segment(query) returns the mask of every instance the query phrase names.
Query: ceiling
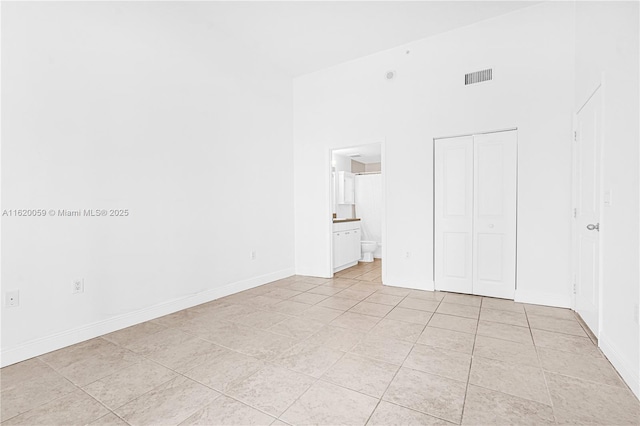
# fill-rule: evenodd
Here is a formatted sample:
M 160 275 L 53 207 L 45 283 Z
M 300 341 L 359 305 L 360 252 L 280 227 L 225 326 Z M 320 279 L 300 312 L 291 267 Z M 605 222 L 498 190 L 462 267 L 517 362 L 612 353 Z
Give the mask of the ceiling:
M 410 42 L 511 12 L 540 2 L 518 1 L 345 1 L 229 2 L 183 2 L 181 6 L 190 9 L 191 20 L 220 31 L 241 45 L 245 53 L 258 55 L 290 76 L 298 76 Z
M 365 164 L 376 163 L 381 162 L 381 144 L 377 143 L 373 143 L 375 144 L 370 144 L 347 148 L 335 150 L 333 150 L 333 155 L 338 155 L 346 157 L 350 157 L 354 160 Z

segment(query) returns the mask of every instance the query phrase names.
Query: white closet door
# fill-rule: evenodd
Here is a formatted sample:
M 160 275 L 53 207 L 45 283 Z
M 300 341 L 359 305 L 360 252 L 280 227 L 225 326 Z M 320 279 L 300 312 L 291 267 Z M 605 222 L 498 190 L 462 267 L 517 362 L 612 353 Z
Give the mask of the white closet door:
M 516 277 L 516 196 L 517 174 L 517 135 L 515 131 L 508 131 L 474 136 L 474 214 L 473 237 L 473 294 L 512 299 L 514 298 Z
M 435 282 L 437 290 L 466 293 L 472 293 L 473 184 L 473 136 L 441 139 L 435 141 L 435 269 L 436 273 Z

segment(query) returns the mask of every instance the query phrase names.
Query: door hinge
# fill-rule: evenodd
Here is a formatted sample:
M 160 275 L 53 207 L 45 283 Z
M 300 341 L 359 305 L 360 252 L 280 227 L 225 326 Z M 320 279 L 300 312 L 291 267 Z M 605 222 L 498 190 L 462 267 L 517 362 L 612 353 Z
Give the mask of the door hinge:
M 574 142 L 577 142 L 577 131 L 574 131 Z
M 574 208 L 573 211 L 573 217 L 574 219 L 577 218 L 577 208 Z
M 573 288 L 573 294 L 575 295 L 577 292 L 577 283 L 576 276 L 574 273 L 573 278 L 572 286 Z

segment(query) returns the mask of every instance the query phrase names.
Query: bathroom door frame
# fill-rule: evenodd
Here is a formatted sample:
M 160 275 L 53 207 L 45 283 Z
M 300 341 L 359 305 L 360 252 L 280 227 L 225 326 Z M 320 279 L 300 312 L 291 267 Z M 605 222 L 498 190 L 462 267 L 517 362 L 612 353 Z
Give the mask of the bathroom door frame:
M 432 220 L 433 244 L 432 248 L 433 252 L 432 263 L 433 267 L 432 274 L 434 292 L 437 291 L 436 286 L 436 194 L 436 140 L 466 137 L 488 134 L 515 131 L 517 136 L 518 128 L 516 127 L 493 130 L 436 137 L 432 138 L 432 157 L 433 161 L 432 168 L 433 175 L 432 176 Z M 515 145 L 516 143 L 516 155 L 515 184 L 516 188 L 515 199 L 515 264 L 514 275 L 515 273 L 514 288 L 514 301 L 517 297 L 518 281 L 518 231 L 519 225 L 518 221 L 519 213 L 519 204 L 518 200 L 519 192 L 519 164 L 518 145 L 519 147 L 518 137 L 516 136 Z
M 387 245 L 385 244 L 387 233 L 387 204 L 386 165 L 386 137 L 378 142 L 368 142 L 345 146 L 330 148 L 327 152 L 328 159 L 326 163 L 328 165 L 325 182 L 328 182 L 328 191 L 325 193 L 328 194 L 328 203 L 325 204 L 327 208 L 325 217 L 328 218 L 326 224 L 325 233 L 328 237 L 329 257 L 328 262 L 329 268 L 325 276 L 329 278 L 334 278 L 333 251 L 333 244 L 332 240 L 333 232 L 333 221 L 332 216 L 334 195 L 334 187 L 332 178 L 333 166 L 332 162 L 333 152 L 346 149 L 376 144 L 380 144 L 381 150 L 382 199 L 382 212 L 381 216 L 382 228 L 381 236 L 382 250 L 382 283 L 385 284 L 386 280 L 386 269 L 384 260 L 387 255 Z

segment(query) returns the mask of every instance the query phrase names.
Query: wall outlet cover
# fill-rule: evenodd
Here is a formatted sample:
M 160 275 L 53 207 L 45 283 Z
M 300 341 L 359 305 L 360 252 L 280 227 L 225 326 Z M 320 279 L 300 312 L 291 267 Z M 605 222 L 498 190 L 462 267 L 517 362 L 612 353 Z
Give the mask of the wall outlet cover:
M 84 278 L 74 279 L 72 293 L 77 294 L 75 293 L 80 293 L 84 292 Z

